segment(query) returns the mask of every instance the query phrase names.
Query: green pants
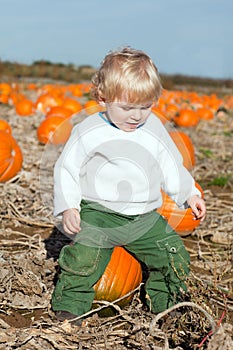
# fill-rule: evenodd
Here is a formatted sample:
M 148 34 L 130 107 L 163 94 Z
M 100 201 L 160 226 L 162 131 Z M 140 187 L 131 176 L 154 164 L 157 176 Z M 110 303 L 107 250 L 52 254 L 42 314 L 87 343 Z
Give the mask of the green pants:
M 74 244 L 63 247 L 60 253 L 59 261 L 61 272 L 52 297 L 52 307 L 54 311 L 63 310 L 68 311 L 76 315 L 81 315 L 88 312 L 91 308 L 95 293 L 93 287 L 103 274 L 110 259 L 114 246 L 123 246 L 148 267 L 148 278 L 145 285 L 145 291 L 149 297 L 148 304 L 152 311 L 158 313 L 179 302 L 180 290 L 186 290 L 185 279 L 189 272 L 189 255 L 185 248 L 182 240 L 178 235 L 156 211 L 141 215 L 128 216 L 111 211 L 98 204 L 92 202 L 82 201 L 81 210 L 82 229 L 77 235 Z

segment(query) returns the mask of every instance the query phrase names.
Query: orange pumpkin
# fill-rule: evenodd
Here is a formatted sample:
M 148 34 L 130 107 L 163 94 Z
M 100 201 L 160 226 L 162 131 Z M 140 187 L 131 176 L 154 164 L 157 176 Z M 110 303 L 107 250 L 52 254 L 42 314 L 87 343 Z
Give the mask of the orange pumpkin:
M 61 97 L 59 96 L 55 96 L 51 95 L 48 93 L 44 93 L 37 98 L 35 105 L 37 110 L 41 112 L 42 113 L 47 113 L 50 108 L 56 106 L 61 105 L 63 101 Z
M 183 163 L 185 167 L 189 170 L 191 170 L 195 164 L 195 153 L 194 146 L 191 139 L 190 138 L 186 133 L 179 131 L 170 131 L 169 133 L 174 142 L 175 143 L 183 158 Z
M 82 92 L 80 84 L 71 84 L 73 85 L 69 85 L 68 90 L 71 91 L 72 95 L 76 97 L 81 97 L 83 96 L 83 92 Z
M 12 90 L 12 88 L 10 84 L 6 83 L 0 83 L 0 94 L 2 94 L 9 95 Z
M 3 93 L 1 94 L 0 92 L 0 103 L 4 104 L 8 104 L 9 96 L 8 94 Z
M 197 112 L 198 117 L 201 119 L 208 120 L 210 120 L 214 118 L 214 114 L 212 110 L 209 108 L 205 107 L 201 107 L 199 108 L 198 108 L 196 112 Z
M 65 98 L 62 104 L 62 106 L 67 108 L 71 109 L 73 113 L 77 113 L 81 111 L 83 107 L 82 107 L 81 103 L 80 103 L 76 100 L 72 98 L 66 97 L 68 98 Z
M 49 143 L 57 145 L 60 144 L 65 144 L 69 137 L 72 129 L 72 125 L 69 119 L 64 118 L 62 117 L 52 116 L 48 118 L 47 118 L 42 121 L 37 129 L 37 135 L 38 139 L 41 143 L 45 144 Z
M 179 109 L 178 105 L 173 103 L 169 103 L 166 107 L 165 109 L 166 113 L 166 114 L 171 121 L 179 111 Z
M 72 110 L 63 106 L 55 106 L 50 108 L 46 115 L 46 118 L 53 116 L 63 117 L 64 118 L 68 118 L 72 116 L 73 112 Z
M 196 112 L 196 111 L 186 108 L 182 109 L 180 109 L 179 113 L 174 116 L 173 120 L 177 126 L 184 127 L 193 127 L 197 125 L 199 121 L 199 118 Z
M 184 209 L 180 209 L 176 204 L 166 193 L 162 191 L 163 203 L 161 207 L 157 209 L 158 213 L 163 216 L 168 223 L 175 231 L 179 233 L 180 236 L 185 236 L 189 234 L 196 228 L 200 225 L 200 220 L 195 220 L 191 208 Z M 196 183 L 196 187 L 198 188 L 202 195 L 202 199 L 204 196 L 204 194 L 202 189 L 200 185 Z
M 12 130 L 10 124 L 6 121 L 2 119 L 0 119 L 0 129 L 1 131 L 5 131 L 7 133 L 11 134 Z
M 27 89 L 30 90 L 37 90 L 37 85 L 34 83 L 30 83 L 28 84 L 27 85 Z
M 115 247 L 112 254 L 111 259 L 109 263 L 106 268 L 104 273 L 98 282 L 94 285 L 95 295 L 95 300 L 113 301 L 125 295 L 131 291 L 139 286 L 142 280 L 142 271 L 140 263 L 129 253 L 122 247 Z M 132 298 L 132 294 L 124 299 L 121 300 L 118 305 L 124 307 Z
M 152 114 L 153 112 L 156 116 L 157 117 L 160 119 L 163 124 L 167 124 L 165 123 L 169 121 L 169 117 L 166 117 L 168 116 L 164 114 L 159 107 L 154 106 L 151 108 Z
M 34 112 L 34 104 L 31 100 L 27 99 L 22 99 L 24 100 L 18 101 L 15 105 L 15 110 L 18 115 L 23 116 L 28 116 L 33 114 Z
M 101 105 L 94 100 L 89 100 L 84 104 L 85 112 L 89 115 L 105 110 L 104 109 L 104 108 L 100 106 Z
M 16 91 L 12 91 L 9 95 L 9 99 L 8 101 L 10 105 L 14 105 L 15 106 L 18 102 L 23 100 L 26 99 L 26 96 L 23 94 Z
M 8 133 L 4 131 L 0 130 L 0 182 L 4 182 L 9 180 L 15 176 L 21 169 L 23 160 L 21 149 L 14 138 Z

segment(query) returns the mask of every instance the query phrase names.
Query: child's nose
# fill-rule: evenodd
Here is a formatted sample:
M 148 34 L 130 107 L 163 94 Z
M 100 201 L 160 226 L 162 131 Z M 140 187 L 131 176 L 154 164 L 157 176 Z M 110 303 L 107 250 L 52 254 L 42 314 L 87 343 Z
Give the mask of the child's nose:
M 131 114 L 131 119 L 135 120 L 136 121 L 140 120 L 142 115 L 141 110 L 134 110 L 132 116 Z

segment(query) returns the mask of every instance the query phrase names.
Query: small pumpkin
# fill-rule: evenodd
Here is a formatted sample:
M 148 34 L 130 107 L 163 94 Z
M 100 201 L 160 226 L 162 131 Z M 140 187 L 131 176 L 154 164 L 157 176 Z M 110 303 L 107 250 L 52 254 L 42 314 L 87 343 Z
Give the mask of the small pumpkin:
M 195 228 L 197 228 L 200 224 L 200 220 L 194 220 L 194 217 L 192 213 L 192 209 L 191 208 L 183 209 L 179 208 L 175 202 L 163 191 L 162 192 L 163 203 L 161 207 L 157 209 L 157 212 L 165 218 L 170 226 L 181 236 L 186 236 L 193 232 Z M 202 198 L 204 198 L 204 194 L 202 189 L 200 185 L 196 182 L 196 186 L 199 190 L 201 192 Z
M 69 137 L 72 129 L 72 125 L 69 119 L 68 119 L 61 117 L 56 116 L 52 116 L 48 118 L 47 118 L 42 121 L 37 129 L 37 135 L 38 139 L 41 143 L 45 144 L 49 143 L 57 145 L 60 144 L 65 144 Z
M 30 100 L 25 98 L 25 99 L 22 100 L 17 102 L 15 105 L 15 110 L 18 115 L 23 116 L 29 116 L 33 114 L 34 112 L 34 103 Z
M 0 129 L 1 131 L 5 131 L 6 133 L 11 134 L 12 132 L 12 131 L 11 127 L 9 123 L 3 119 L 0 119 Z
M 63 101 L 61 97 L 59 96 L 50 95 L 49 93 L 44 93 L 39 96 L 36 101 L 35 104 L 36 109 L 42 113 L 47 113 L 51 107 L 57 106 L 62 104 Z
M 21 169 L 23 160 L 23 157 L 21 149 L 12 135 L 4 131 L 0 130 L 0 182 L 5 182 L 9 180 L 15 176 Z
M 196 111 L 186 108 L 182 108 L 184 109 L 180 109 L 179 113 L 178 113 L 174 116 L 173 120 L 177 126 L 184 127 L 193 127 L 197 125 L 199 121 L 199 118 L 196 112 Z
M 12 88 L 10 84 L 8 83 L 0 83 L 0 94 L 2 94 L 9 95 L 12 90 Z
M 0 93 L 0 103 L 4 104 L 8 104 L 9 99 L 9 95 L 4 93 Z
M 210 108 L 204 107 L 199 107 L 196 111 L 199 118 L 202 119 L 206 120 L 210 120 L 214 118 L 214 114 L 212 110 Z
M 183 163 L 185 167 L 189 170 L 191 170 L 195 164 L 195 151 L 193 143 L 191 139 L 186 133 L 179 131 L 170 131 L 169 134 L 173 140 L 181 154 L 183 158 Z
M 94 285 L 95 295 L 95 300 L 99 301 L 103 300 L 111 302 L 125 295 L 139 286 L 142 280 L 142 271 L 141 264 L 129 253 L 122 247 L 115 247 L 112 254 L 110 261 L 106 268 L 104 273 L 98 282 Z M 123 307 L 128 304 L 131 299 L 132 299 L 132 295 L 131 295 L 121 300 L 118 304 L 119 306 Z

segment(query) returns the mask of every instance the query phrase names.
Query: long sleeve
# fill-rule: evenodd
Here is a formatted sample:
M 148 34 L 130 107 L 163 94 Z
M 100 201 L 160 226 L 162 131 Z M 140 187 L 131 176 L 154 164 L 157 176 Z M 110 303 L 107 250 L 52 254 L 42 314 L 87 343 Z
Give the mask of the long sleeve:
M 81 193 L 81 189 L 79 180 L 79 176 L 80 170 L 87 157 L 78 132 L 78 128 L 74 128 L 71 135 L 55 165 L 54 170 L 54 216 L 59 216 L 65 210 L 71 208 L 76 208 L 80 211 Z

